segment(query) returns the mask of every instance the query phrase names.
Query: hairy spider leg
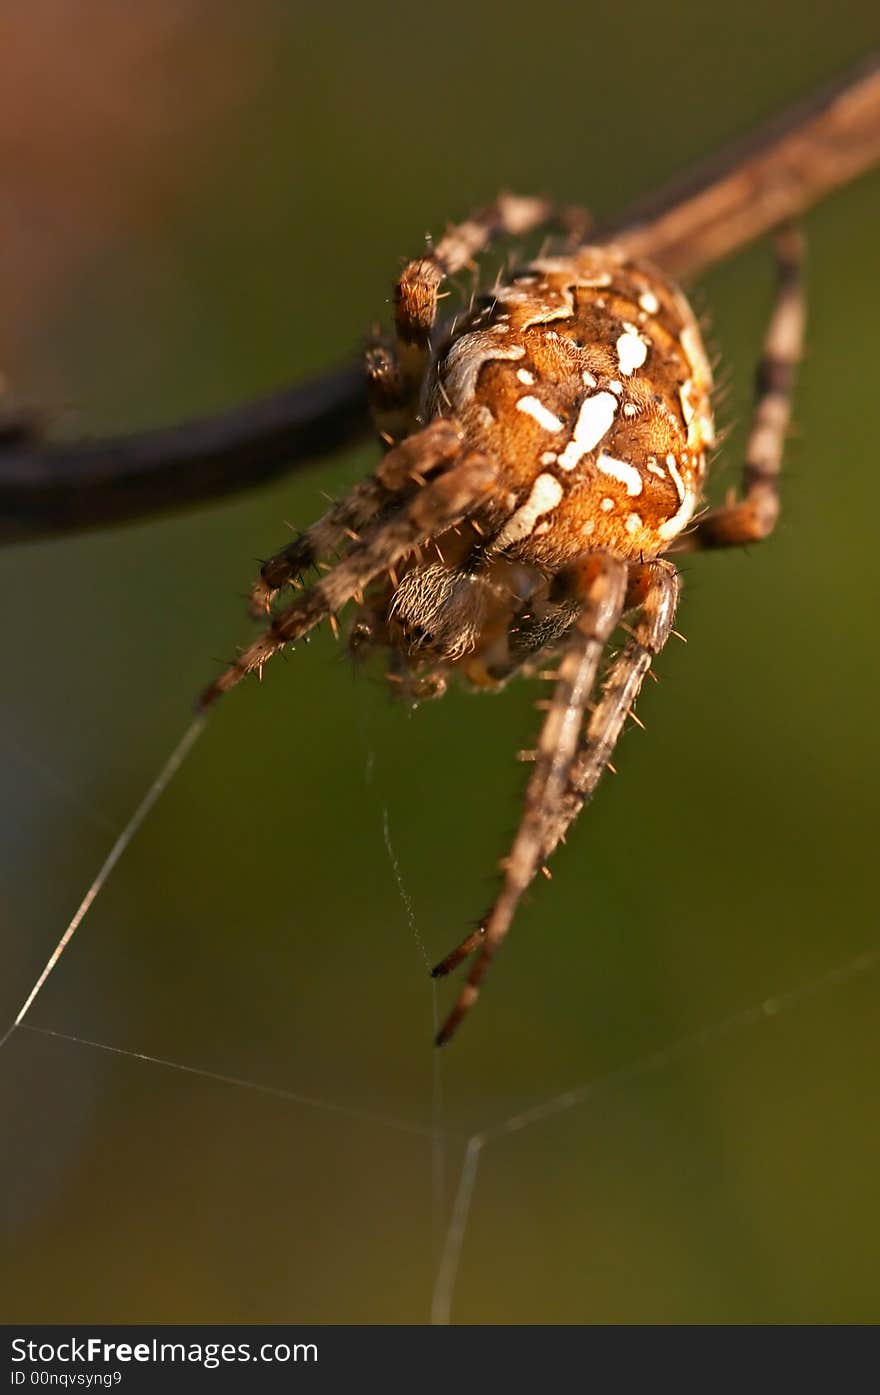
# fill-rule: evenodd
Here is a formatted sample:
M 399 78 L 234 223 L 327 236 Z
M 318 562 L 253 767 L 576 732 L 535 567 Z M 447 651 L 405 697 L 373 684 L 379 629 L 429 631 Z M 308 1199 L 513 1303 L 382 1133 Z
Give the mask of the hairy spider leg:
M 584 714 L 592 694 L 602 654 L 622 614 L 627 596 L 627 564 L 604 553 L 594 553 L 568 569 L 561 578 L 572 593 L 580 598 L 581 612 L 558 669 L 556 684 L 535 754 L 535 767 L 526 789 L 523 815 L 504 868 L 503 885 L 483 923 L 433 970 L 434 977 L 447 974 L 479 946 L 479 955 L 464 987 L 436 1039 L 439 1046 L 449 1039 L 475 1001 L 495 954 L 507 933 L 519 903 L 544 861 L 548 827 L 568 790 L 573 766 L 580 741 Z
M 418 485 L 453 458 L 461 447 L 461 430 L 451 417 L 435 421 L 388 452 L 375 472 L 359 482 L 317 521 L 262 565 L 260 576 L 251 591 L 251 613 L 258 618 L 267 613 L 278 590 L 292 583 L 310 566 L 329 557 L 340 547 L 357 540 L 354 534 L 373 520 L 381 510 L 403 491 Z
M 369 346 L 366 358 L 367 382 L 376 429 L 395 441 L 416 425 L 431 354 L 431 333 L 436 321 L 442 281 L 465 268 L 492 243 L 505 238 L 522 236 L 557 221 L 572 236 L 581 235 L 590 225 L 590 215 L 580 208 L 559 208 L 545 199 L 502 194 L 492 203 L 472 214 L 467 220 L 450 228 L 432 250 L 408 263 L 395 285 L 395 319 L 393 343 L 377 338 Z
M 602 695 L 593 712 L 579 750 L 572 766 L 569 786 L 553 818 L 548 821 L 543 851 L 544 860 L 551 856 L 585 805 L 591 799 L 618 742 L 626 717 L 630 714 L 652 664 L 671 634 L 681 589 L 680 575 L 670 562 L 661 560 L 631 566 L 626 606 L 637 606 L 626 645 L 610 666 L 602 687 Z
M 430 536 L 456 524 L 488 498 L 495 483 L 495 472 L 485 458 L 473 452 L 456 455 L 440 477 L 427 482 L 394 513 L 370 526 L 359 543 L 353 544 L 337 564 L 310 588 L 299 595 L 291 605 L 275 614 L 268 628 L 202 692 L 199 705 L 203 710 L 250 672 L 260 669 L 279 649 L 304 635 L 323 619 L 333 614 L 379 574 L 390 568 Z
M 804 245 L 800 232 L 788 224 L 776 234 L 777 284 L 775 299 L 756 375 L 756 400 L 748 438 L 742 485 L 743 499 L 729 502 L 704 514 L 692 532 L 683 536 L 673 550 L 677 552 L 736 546 L 767 538 L 775 527 L 780 510 L 779 483 L 785 439 L 790 423 L 792 398 L 797 368 L 802 356 L 806 315 L 803 275 Z

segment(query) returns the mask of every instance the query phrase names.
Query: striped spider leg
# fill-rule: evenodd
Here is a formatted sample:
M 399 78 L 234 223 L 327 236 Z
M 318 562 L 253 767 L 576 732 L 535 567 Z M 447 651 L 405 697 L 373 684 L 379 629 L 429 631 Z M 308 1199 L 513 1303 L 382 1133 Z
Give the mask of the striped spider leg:
M 559 665 L 555 690 L 537 747 L 535 770 L 528 784 L 521 822 L 503 869 L 503 885 L 479 927 L 432 970 L 435 977 L 446 975 L 477 951 L 472 969 L 437 1037 L 438 1045 L 448 1041 L 474 1002 L 525 891 L 595 792 L 653 660 L 670 636 L 680 592 L 680 577 L 669 561 L 658 561 L 630 566 L 625 608 L 637 607 L 627 643 L 619 657 L 609 666 L 600 697 L 581 737 L 579 727 L 591 695 L 582 684 L 586 655 L 583 626 Z M 804 243 L 797 229 L 786 225 L 776 234 L 777 290 L 756 375 L 756 396 L 743 473 L 743 497 L 708 512 L 668 550 L 675 552 L 740 545 L 769 536 L 779 514 L 779 480 L 796 370 L 802 354 L 805 324 L 805 305 L 802 274 Z M 578 723 L 578 738 L 573 744 L 565 723 Z
M 475 1001 L 522 897 L 596 787 L 609 761 L 654 657 L 661 651 L 671 631 L 680 588 L 678 572 L 665 560 L 629 566 L 606 557 L 603 570 L 594 575 L 593 590 L 557 670 L 556 684 L 535 755 L 535 768 L 526 790 L 523 816 L 504 867 L 503 885 L 482 924 L 432 971 L 435 978 L 449 973 L 474 951 L 478 951 L 471 970 L 435 1040 L 439 1046 L 449 1040 Z M 637 607 L 630 638 L 619 658 L 611 666 L 583 737 L 581 728 L 606 643 L 624 608 Z
M 542 861 L 547 837 L 545 828 L 569 790 L 571 770 L 578 749 L 584 713 L 590 701 L 604 649 L 623 612 L 627 583 L 627 564 L 604 553 L 595 553 L 566 570 L 558 579 L 568 594 L 578 597 L 581 608 L 557 671 L 555 688 L 534 755 L 534 771 L 528 783 L 520 826 L 504 865 L 504 883 L 486 919 L 432 971 L 435 978 L 451 972 L 479 946 L 479 954 L 454 1007 L 438 1035 L 438 1045 L 448 1039 L 474 1001 L 496 950 L 508 929 L 522 892 L 531 884 Z
M 262 565 L 260 576 L 251 591 L 251 612 L 256 619 L 268 612 L 278 591 L 300 576 L 303 571 L 334 554 L 339 548 L 360 540 L 357 530 L 374 521 L 383 509 L 406 491 L 421 483 L 458 454 L 461 438 L 454 424 L 445 418 L 431 423 L 425 430 L 405 439 L 385 456 L 374 474 L 362 480 L 316 522 Z
M 429 371 L 437 345 L 432 344 L 443 282 L 474 263 L 475 258 L 498 240 L 523 236 L 554 223 L 575 236 L 582 236 L 591 223 L 590 215 L 581 208 L 558 208 L 545 199 L 521 197 L 506 193 L 449 230 L 425 255 L 408 262 L 396 284 L 394 294 L 395 311 L 393 343 L 384 342 L 367 355 L 367 377 L 376 428 L 395 439 L 418 423 L 424 410 Z
M 332 616 L 379 574 L 390 569 L 430 535 L 453 526 L 484 501 L 494 482 L 492 469 L 479 454 L 462 449 L 461 434 L 452 420 L 438 420 L 397 448 L 416 476 L 413 492 L 396 508 L 370 525 L 356 542 L 352 542 L 336 565 L 290 605 L 276 613 L 264 633 L 241 653 L 201 694 L 200 707 L 205 709 L 252 671 L 261 672 L 265 663 L 282 647 L 306 635 L 318 622 Z M 441 464 L 445 465 L 436 478 L 425 483 L 423 476 Z
M 796 370 L 802 356 L 806 315 L 803 278 L 804 242 L 800 231 L 792 225 L 784 225 L 774 238 L 777 272 L 776 296 L 756 373 L 756 401 L 747 443 L 740 501 L 729 499 L 725 504 L 706 513 L 691 531 L 678 540 L 673 550 L 679 552 L 743 545 L 769 537 L 779 517 L 779 483 L 785 439 L 789 427 Z

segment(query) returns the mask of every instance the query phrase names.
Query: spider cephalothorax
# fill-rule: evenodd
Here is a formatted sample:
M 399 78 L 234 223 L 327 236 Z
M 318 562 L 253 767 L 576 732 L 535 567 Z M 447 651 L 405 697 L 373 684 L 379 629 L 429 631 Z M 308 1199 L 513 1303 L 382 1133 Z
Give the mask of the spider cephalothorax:
M 447 1040 L 474 999 L 525 890 L 596 787 L 653 659 L 670 634 L 681 583 L 665 551 L 732 544 L 763 537 L 772 529 L 778 509 L 777 479 L 803 325 L 798 238 L 789 230 L 778 235 L 780 284 L 759 374 L 759 396 L 748 449 L 743 498 L 706 514 L 687 532 L 702 498 L 707 449 L 714 441 L 710 371 L 695 316 L 681 291 L 650 266 L 630 260 L 615 246 L 573 246 L 530 262 L 445 325 L 436 321 L 441 279 L 469 262 L 494 234 L 520 234 L 552 218 L 543 202 L 506 197 L 444 237 L 433 253 L 408 265 L 397 285 L 395 338 L 374 340 L 367 352 L 367 374 L 376 425 L 389 449 L 378 469 L 265 566 L 253 593 L 256 612 L 271 610 L 275 595 L 312 563 L 337 557 L 324 576 L 289 605 L 275 610 L 269 629 L 204 692 L 206 704 L 351 599 L 357 603 L 349 635 L 353 651 L 386 650 L 393 687 L 412 700 L 441 695 L 451 674 L 486 688 L 559 658 L 518 833 L 503 865 L 504 883 L 488 915 L 434 972 L 444 974 L 477 950 L 472 971 L 438 1039 Z M 605 647 L 619 625 L 629 636 L 593 696 Z

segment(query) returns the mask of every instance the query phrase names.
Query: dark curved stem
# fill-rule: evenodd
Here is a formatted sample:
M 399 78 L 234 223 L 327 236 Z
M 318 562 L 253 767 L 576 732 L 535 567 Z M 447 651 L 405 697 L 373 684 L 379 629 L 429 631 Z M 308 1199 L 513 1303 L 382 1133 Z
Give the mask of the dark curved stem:
M 357 365 L 345 365 L 273 396 L 203 420 L 145 433 L 67 445 L 11 436 L 5 446 L 0 433 L 0 540 L 25 539 L 131 519 L 236 492 L 295 469 L 364 436 L 370 429 L 363 374 Z M 806 210 L 830 193 L 880 163 L 880 56 L 875 52 L 838 80 L 758 129 L 749 138 L 711 157 L 595 231 L 596 240 L 615 238 L 634 255 L 649 257 L 675 275 L 694 274 Z
M 235 493 L 284 474 L 299 465 L 364 437 L 369 427 L 364 375 L 360 364 L 350 364 L 262 399 L 215 415 L 141 433 L 70 443 L 51 443 L 23 435 L 0 447 L 0 541 L 25 540 L 125 521 Z

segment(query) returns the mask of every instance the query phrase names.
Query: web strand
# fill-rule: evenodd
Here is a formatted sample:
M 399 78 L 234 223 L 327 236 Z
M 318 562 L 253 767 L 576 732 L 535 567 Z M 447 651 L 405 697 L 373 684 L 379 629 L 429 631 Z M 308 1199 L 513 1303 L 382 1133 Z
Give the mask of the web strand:
M 431 1307 L 431 1325 L 448 1325 L 450 1321 L 451 1307 L 476 1183 L 480 1157 L 487 1138 L 485 1134 L 479 1133 L 471 1136 L 466 1145 L 448 1229 L 436 1278 Z
M 811 980 L 764 999 L 597 1078 L 551 1096 L 467 1136 L 451 1210 L 435 1270 L 430 1316 L 433 1325 L 449 1324 L 482 1158 L 486 1146 L 581 1106 L 644 1077 L 661 1072 L 740 1030 L 773 1020 L 783 1012 L 831 990 L 864 977 L 880 966 L 880 946 L 860 953 Z M 0 1050 L 19 1027 L 33 1034 L 140 1061 L 225 1086 L 252 1091 L 283 1102 L 430 1139 L 434 1227 L 437 1238 L 443 1232 L 446 1149 L 451 1138 L 463 1139 L 461 1133 L 444 1128 L 439 1053 L 432 1052 L 434 1074 L 431 1124 L 401 1119 L 267 1084 L 217 1072 L 24 1022 L 30 1009 L 117 864 L 204 729 L 205 719 L 202 715 L 190 724 L 120 833 L 15 1018 L 0 1040 Z M 392 842 L 387 808 L 383 808 L 383 839 L 409 928 L 426 968 L 430 961 Z M 434 1026 L 437 1022 L 436 987 L 432 982 Z
M 441 1060 L 439 1051 L 432 1052 L 432 1147 L 431 1151 L 432 1233 L 435 1255 L 439 1253 L 445 1218 L 446 1173 L 446 1148 L 447 1134 L 443 1124 L 443 1097 Z M 413 902 L 403 880 L 401 868 L 391 839 L 388 808 L 383 806 L 383 839 L 397 887 L 413 938 L 429 975 L 431 968 L 431 960 L 417 924 Z M 429 976 L 432 1007 L 432 1040 L 436 1035 L 439 1024 L 439 1012 L 436 980 Z
M 880 948 L 873 948 L 850 959 L 814 979 L 750 1006 L 717 1023 L 698 1030 L 629 1064 L 510 1116 L 496 1124 L 471 1136 L 465 1150 L 431 1305 L 432 1325 L 448 1325 L 481 1158 L 487 1143 L 516 1133 L 588 1102 L 597 1096 L 663 1070 L 739 1030 L 771 1020 L 784 1011 L 832 989 L 867 975 L 880 965 Z
M 200 714 L 189 726 L 118 836 L 11 1025 L 0 1040 L 0 1050 L 6 1044 L 15 1029 L 21 1025 L 119 860 L 130 844 L 142 824 L 178 770 L 205 726 L 206 718 Z
M 433 1127 L 320 1098 L 260 1082 L 212 1071 L 207 1069 L 59 1031 L 26 1023 L 21 1025 L 23 1030 L 38 1035 L 86 1047 L 113 1055 L 143 1062 L 219 1084 L 250 1091 L 296 1105 L 341 1116 L 358 1122 L 374 1124 L 425 1138 L 434 1138 Z

